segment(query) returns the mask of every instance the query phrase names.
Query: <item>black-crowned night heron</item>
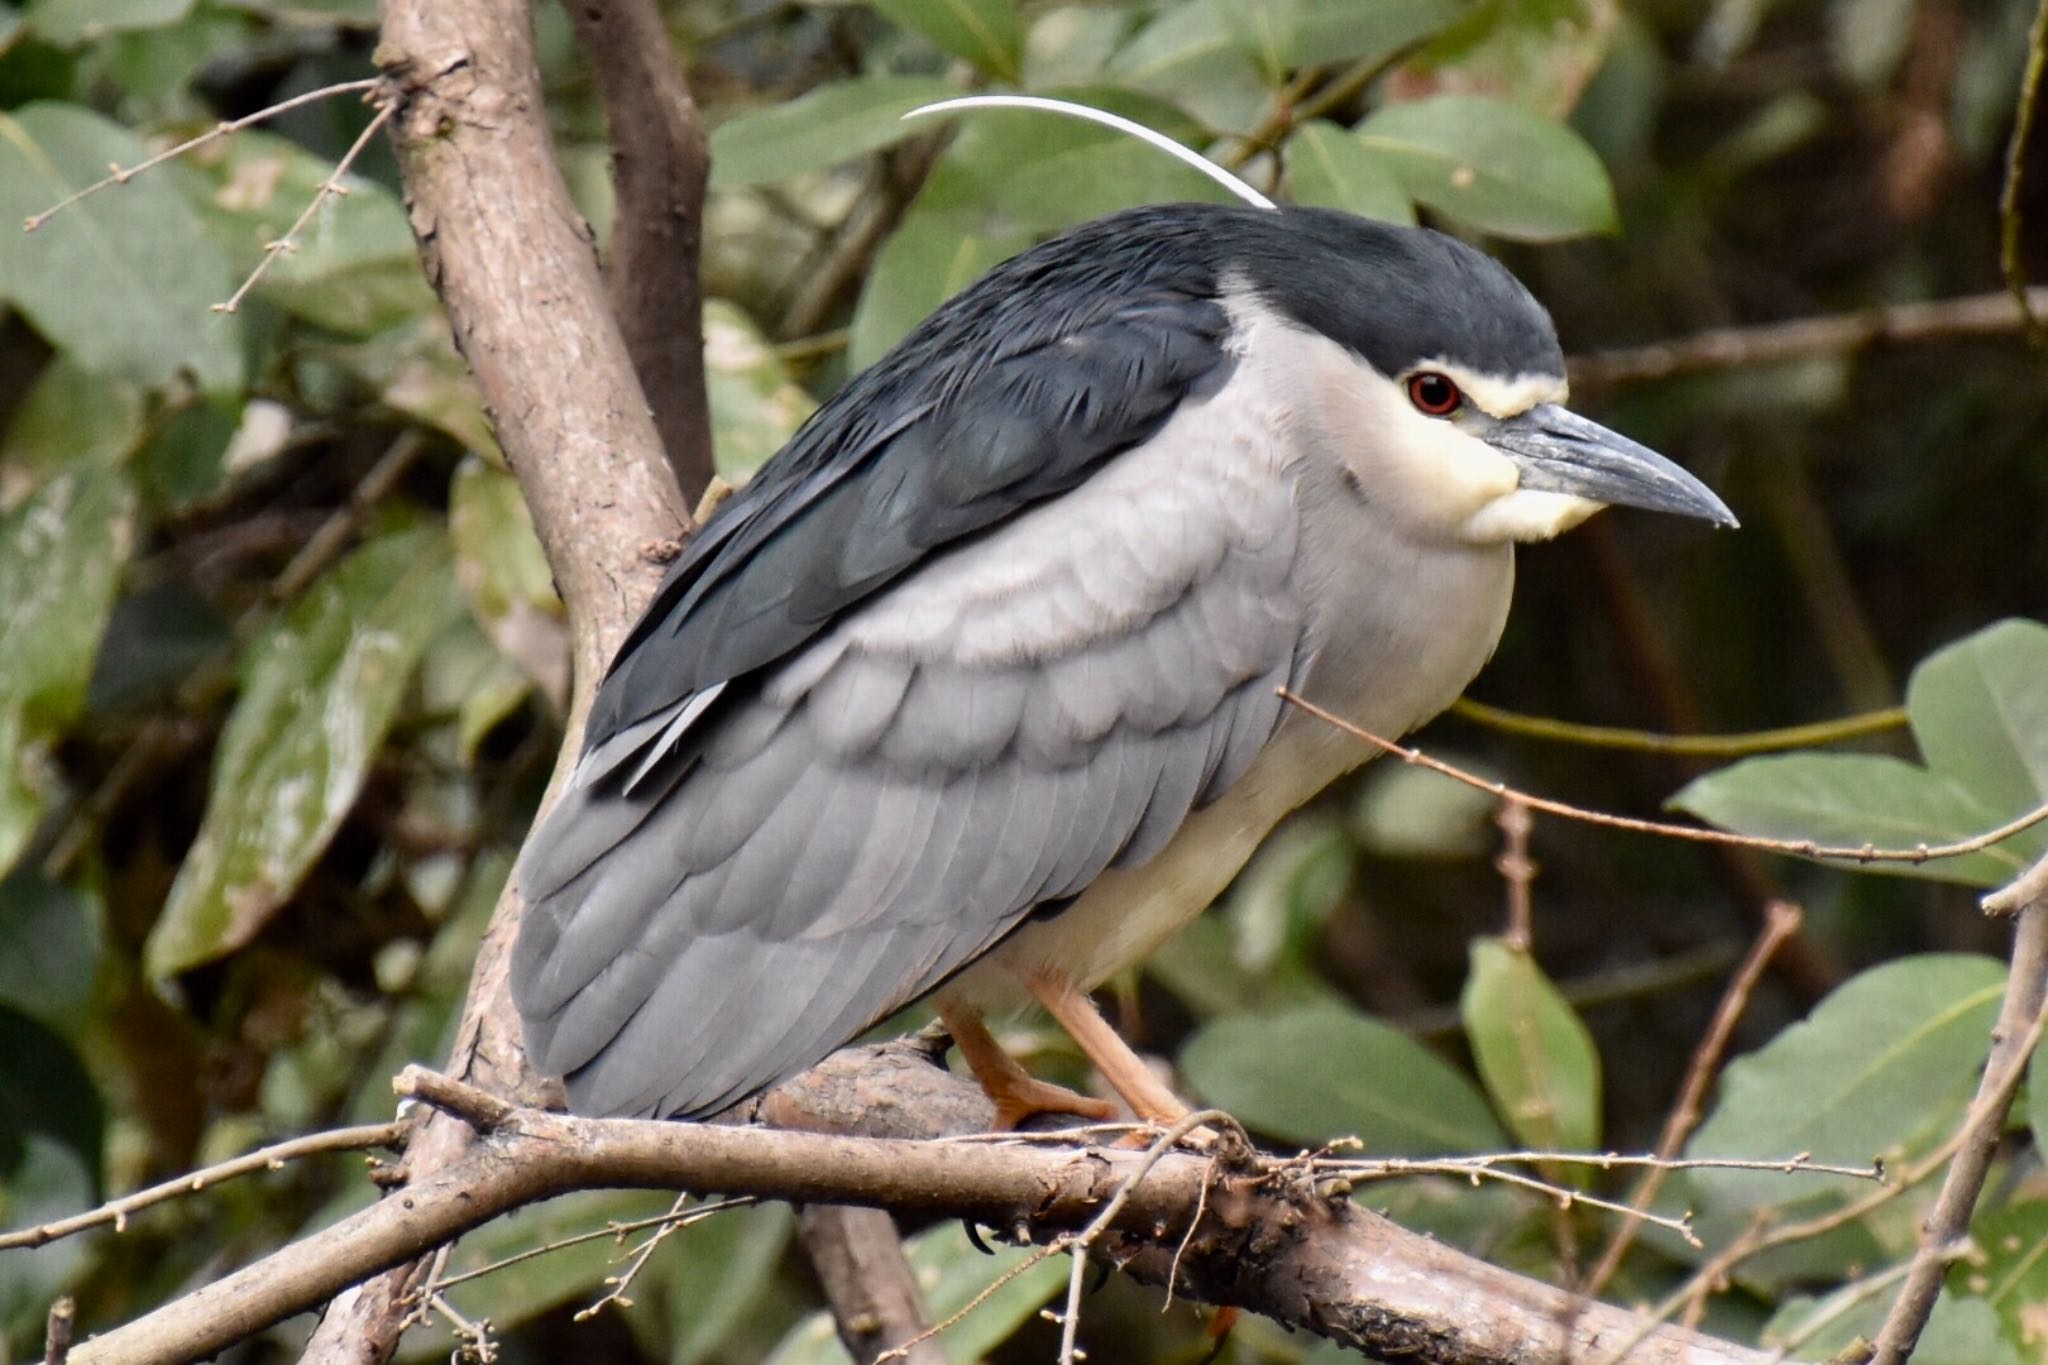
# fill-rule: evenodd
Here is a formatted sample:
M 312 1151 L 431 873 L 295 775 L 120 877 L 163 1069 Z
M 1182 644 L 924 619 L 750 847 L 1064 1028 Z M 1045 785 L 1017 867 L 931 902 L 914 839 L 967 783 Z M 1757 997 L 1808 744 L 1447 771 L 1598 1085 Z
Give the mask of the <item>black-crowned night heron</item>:
M 907 1004 L 930 995 L 1006 1123 L 1039 1108 L 1096 1112 L 1094 1104 L 1032 1080 L 988 1036 L 982 1014 L 1038 998 L 1143 1117 L 1176 1115 L 1179 1104 L 1094 1013 L 1085 992 L 1143 956 L 1213 900 L 1277 821 L 1369 755 L 1368 748 L 1281 702 L 1283 684 L 1385 736 L 1403 733 L 1447 707 L 1495 649 L 1510 601 L 1515 543 L 1551 537 L 1611 503 L 1735 523 L 1720 499 L 1669 460 L 1564 409 L 1564 360 L 1547 313 L 1501 265 L 1451 237 L 1326 211 L 1185 204 L 1124 212 L 1076 228 L 995 268 L 826 404 L 693 540 L 620 650 L 597 697 L 572 785 L 529 844 L 519 872 L 530 906 L 514 955 L 512 983 L 534 1063 L 566 1077 L 573 1106 L 595 1114 L 706 1116 L 801 1070 Z

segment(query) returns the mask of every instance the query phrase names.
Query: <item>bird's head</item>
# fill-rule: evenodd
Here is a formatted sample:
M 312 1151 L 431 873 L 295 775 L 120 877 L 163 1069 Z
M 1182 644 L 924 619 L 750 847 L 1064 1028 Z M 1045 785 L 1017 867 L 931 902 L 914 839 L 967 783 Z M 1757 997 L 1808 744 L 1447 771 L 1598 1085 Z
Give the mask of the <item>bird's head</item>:
M 1566 366 L 1550 317 L 1524 286 L 1493 258 L 1442 233 L 1379 223 L 1332 211 L 1292 208 L 1237 215 L 1246 235 L 1236 265 L 1258 313 L 1296 336 L 1287 364 L 1320 447 L 1343 461 L 1366 497 L 1386 504 L 1416 529 L 1480 544 L 1548 539 L 1610 504 L 1674 513 L 1732 528 L 1737 519 L 1709 488 L 1669 459 L 1566 408 Z

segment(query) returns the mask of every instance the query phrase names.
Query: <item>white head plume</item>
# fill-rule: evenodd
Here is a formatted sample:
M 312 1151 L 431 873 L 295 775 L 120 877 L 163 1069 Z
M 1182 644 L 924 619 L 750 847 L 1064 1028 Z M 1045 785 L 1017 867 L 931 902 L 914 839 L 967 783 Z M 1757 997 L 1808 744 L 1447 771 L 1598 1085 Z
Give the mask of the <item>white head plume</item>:
M 1238 177 L 1197 152 L 1148 127 L 1108 111 L 1068 101 L 1036 96 L 995 94 L 960 97 L 922 106 L 901 116 L 905 119 L 980 109 L 1019 108 L 1054 113 L 1107 126 L 1127 134 L 1178 159 L 1249 204 L 1264 209 L 1276 209 L 1275 203 Z

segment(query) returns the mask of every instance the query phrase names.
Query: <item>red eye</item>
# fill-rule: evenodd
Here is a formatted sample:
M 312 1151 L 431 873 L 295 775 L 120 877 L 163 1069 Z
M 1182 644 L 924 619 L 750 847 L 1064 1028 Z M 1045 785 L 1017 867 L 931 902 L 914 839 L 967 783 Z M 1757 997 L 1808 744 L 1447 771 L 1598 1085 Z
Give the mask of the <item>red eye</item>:
M 1416 408 L 1427 415 L 1435 417 L 1447 416 L 1460 406 L 1463 396 L 1455 383 L 1443 374 L 1435 372 L 1421 372 L 1410 377 L 1407 383 L 1408 396 Z

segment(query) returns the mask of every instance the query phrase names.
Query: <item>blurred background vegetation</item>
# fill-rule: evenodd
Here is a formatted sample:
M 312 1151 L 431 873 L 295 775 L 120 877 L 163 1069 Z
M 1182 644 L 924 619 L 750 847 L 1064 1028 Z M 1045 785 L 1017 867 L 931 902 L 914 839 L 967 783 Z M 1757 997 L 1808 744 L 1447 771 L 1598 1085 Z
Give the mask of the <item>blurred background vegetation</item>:
M 374 73 L 375 7 L 262 0 L 0 0 L 0 1226 L 32 1224 L 273 1139 L 390 1114 L 388 1078 L 404 1060 L 442 1057 L 474 947 L 558 747 L 567 650 L 549 575 L 421 273 L 381 143 L 234 313 L 217 312 L 372 117 L 355 95 L 309 103 L 87 201 L 28 236 L 13 227 L 106 171 L 277 101 Z M 1550 306 L 1575 357 L 1736 326 L 1998 291 L 1999 194 L 2033 9 L 2019 0 L 684 0 L 665 11 L 715 138 L 706 238 L 707 344 L 720 471 L 743 478 L 832 388 L 980 270 L 1058 227 L 1124 204 L 1220 193 L 1156 153 L 1096 129 L 1016 113 L 903 125 L 904 109 L 974 88 L 1059 93 L 1140 117 L 1286 197 L 1447 228 L 1498 251 Z M 1696 1152 L 1902 1163 L 1952 1130 L 1982 1060 L 2006 939 L 1972 902 L 2043 849 L 2041 835 L 1914 876 L 1880 876 L 1538 822 L 1532 956 L 1510 942 L 1491 798 L 1382 762 L 1286 825 L 1220 906 L 1118 992 L 1128 1030 L 1179 1066 L 1182 1086 L 1285 1145 L 1358 1134 L 1369 1153 L 1650 1148 L 1727 979 L 1777 896 L 1807 912 L 1749 1007 Z M 1877 712 L 1913 703 L 1835 753 L 1751 761 L 1564 743 L 1453 715 L 1424 734 L 1428 749 L 1525 787 L 1612 810 L 1653 814 L 1687 783 L 1686 809 L 1739 827 L 1897 845 L 1974 833 L 2048 798 L 2048 628 L 1995 621 L 2048 614 L 2048 382 L 2017 328 L 1619 380 L 1588 364 L 1579 404 L 1700 471 L 1746 521 L 1737 535 L 1620 513 L 1527 554 L 1509 633 L 1474 697 L 1523 713 L 1657 732 L 1743 731 Z M 784 1209 L 723 1214 L 670 1239 L 619 1310 L 571 1324 L 617 1266 L 607 1239 L 530 1260 L 450 1291 L 518 1359 L 814 1362 L 833 1357 Z M 352 1157 L 300 1164 L 41 1251 L 0 1251 L 0 1359 L 33 1353 L 50 1297 L 74 1289 L 85 1328 L 121 1320 L 372 1196 Z M 1883 1295 L 1856 1296 L 1913 1246 L 1915 1196 L 1743 1267 L 1706 1311 L 1710 1328 L 1826 1354 L 1882 1315 Z M 2022 1114 L 1979 1229 L 1984 1259 L 1958 1267 L 1922 1360 L 2039 1360 L 2048 1190 Z M 1359 1197 L 1502 1263 L 1570 1284 L 1596 1261 L 1614 1220 L 1496 1187 L 1410 1179 Z M 602 242 L 611 215 L 603 121 L 564 15 L 539 7 L 540 51 L 564 167 Z M 1763 1212 L 1795 1219 L 1861 1193 L 1839 1182 L 1726 1173 L 1672 1181 L 1661 1206 L 1696 1210 L 1711 1250 Z M 1209 1349 L 1197 1314 L 1115 1280 L 1091 1298 L 1083 1335 L 1099 1360 L 1197 1360 Z M 1033 1316 L 1066 1272 L 1042 1263 L 948 1334 L 955 1359 L 1045 1360 L 1053 1328 Z M 530 1209 L 466 1241 L 453 1270 L 666 1206 L 665 1196 L 600 1195 Z M 935 1315 L 967 1302 L 1002 1268 L 945 1225 L 912 1243 Z M 1643 1235 L 1606 1292 L 1654 1302 L 1705 1255 L 1662 1233 Z M 1246 1321 L 1222 1358 L 1294 1363 L 1315 1345 Z M 1040 1069 L 1080 1079 L 1055 1033 L 1016 1031 Z M 2022 211 L 2048 224 L 2048 138 L 2038 138 Z M 1625 1200 L 1634 1178 L 1595 1171 L 1561 1178 Z M 409 1338 L 412 1357 L 450 1350 L 438 1327 Z M 282 1358 L 287 1329 L 236 1358 Z

